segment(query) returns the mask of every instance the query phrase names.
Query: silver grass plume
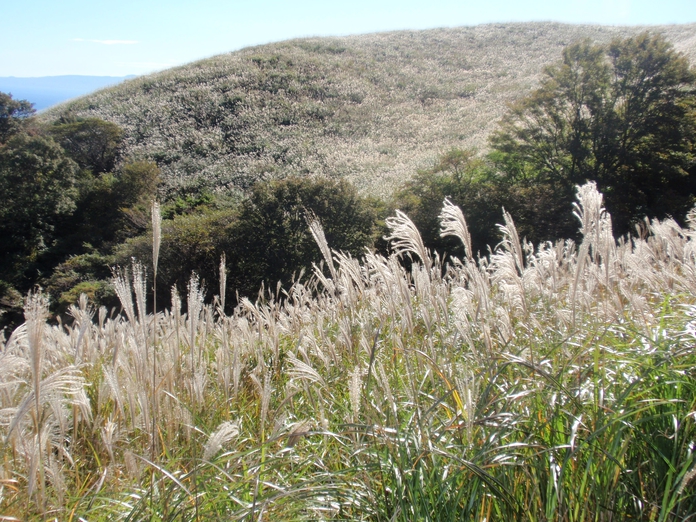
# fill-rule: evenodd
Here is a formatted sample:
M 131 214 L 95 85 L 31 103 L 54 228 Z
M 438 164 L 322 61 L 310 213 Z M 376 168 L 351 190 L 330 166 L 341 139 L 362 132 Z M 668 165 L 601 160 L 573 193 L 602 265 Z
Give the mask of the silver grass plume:
M 94 314 L 94 310 L 88 303 L 88 298 L 83 292 L 79 299 L 79 307 L 71 304 L 67 312 L 75 321 L 75 323 L 78 327 L 78 337 L 75 346 L 75 360 L 76 364 L 80 362 L 81 357 L 80 346 L 88 328 L 92 325 L 92 321 Z
M 439 216 L 441 228 L 440 237 L 453 236 L 459 238 L 462 242 L 465 248 L 465 255 L 470 261 L 473 257 L 471 238 L 464 216 L 460 208 L 452 203 L 448 198 L 445 198 L 442 210 Z
M 33 385 L 35 387 L 27 392 L 20 403 L 14 410 L 14 414 L 8 427 L 6 441 L 11 437 L 15 430 L 21 427 L 24 417 L 34 409 L 33 426 L 34 430 L 41 425 L 45 424 L 49 415 L 43 415 L 50 411 L 57 412 L 60 401 L 67 396 L 72 398 L 71 403 L 80 406 L 88 406 L 88 398 L 81 392 L 85 382 L 78 367 L 71 365 L 57 370 Z M 52 406 L 49 408 L 44 413 L 44 406 Z M 38 386 L 39 393 L 34 393 Z
M 224 315 L 226 296 L 227 277 L 226 266 L 226 257 L 225 253 L 222 253 L 220 261 L 219 269 L 220 293 L 221 315 Z
M 161 217 L 160 206 L 157 201 L 153 201 L 151 213 L 152 221 L 153 245 L 153 323 L 152 327 L 153 331 L 152 356 L 152 398 L 153 404 L 152 427 L 152 459 L 154 462 L 156 451 L 156 420 L 158 416 L 157 385 L 157 356 L 156 352 L 157 334 L 157 296 L 156 292 L 157 282 L 158 261 L 161 239 Z
M 358 422 L 361 407 L 362 389 L 362 370 L 359 364 L 357 365 L 350 374 L 349 389 L 349 394 L 354 423 Z
M 511 253 L 514 257 L 516 267 L 520 276 L 524 273 L 524 254 L 517 230 L 511 215 L 503 208 L 503 214 L 505 225 L 498 225 L 498 227 L 504 235 L 504 239 L 502 243 L 505 249 Z
M 681 495 L 686 487 L 696 476 L 696 466 L 694 466 L 683 476 L 679 486 L 677 490 L 677 496 Z
M 401 256 L 406 253 L 411 253 L 417 255 L 421 260 L 425 266 L 429 275 L 432 264 L 429 254 L 415 225 L 406 214 L 399 210 L 396 210 L 396 216 L 392 216 L 386 219 L 385 223 L 391 231 L 391 235 L 385 237 L 385 240 L 392 242 L 392 247 L 397 255 Z
M 48 446 L 47 442 L 54 432 L 56 427 L 60 428 L 61 436 L 64 440 L 66 421 L 64 405 L 85 406 L 82 410 L 87 416 L 89 411 L 86 395 L 82 392 L 84 385 L 84 380 L 78 367 L 73 365 L 55 369 L 44 378 L 46 355 L 45 339 L 47 335 L 48 299 L 40 292 L 31 292 L 25 300 L 25 332 L 28 349 L 28 366 L 31 371 L 31 381 L 23 381 L 29 385 L 20 403 L 11 409 L 12 417 L 9 421 L 5 440 L 6 444 L 17 430 L 20 442 L 30 444 L 29 497 L 33 495 L 34 489 L 38 488 L 38 501 L 42 506 L 45 481 L 45 473 L 50 463 L 51 455 L 46 455 L 47 461 L 43 458 Z M 23 422 L 28 415 L 31 422 Z M 26 430 L 30 430 L 31 436 L 27 437 Z M 38 473 L 38 484 L 35 480 Z
M 102 438 L 102 441 L 112 462 L 115 462 L 114 454 L 113 452 L 114 444 L 118 438 L 118 425 L 111 420 L 107 420 L 104 426 L 100 430 Z
M 597 191 L 596 182 L 589 182 L 581 186 L 577 186 L 577 193 L 576 197 L 578 201 L 573 203 L 574 210 L 573 214 L 578 218 L 581 224 L 580 228 L 583 238 L 578 254 L 575 276 L 573 282 L 571 293 L 572 322 L 575 327 L 577 289 L 587 258 L 591 255 L 596 258 L 596 250 L 602 236 L 602 228 L 606 237 L 607 229 L 611 235 L 611 223 L 606 224 L 607 216 L 606 210 L 602 207 L 603 195 Z
M 397 407 L 391 387 L 389 383 L 389 378 L 387 375 L 383 365 L 379 360 L 376 365 L 376 371 L 377 379 L 385 396 L 393 414 L 396 416 L 397 414 Z
M 606 211 L 603 207 L 603 195 L 597 191 L 596 182 L 589 182 L 581 186 L 577 186 L 577 193 L 576 198 L 578 201 L 573 203 L 574 210 L 573 214 L 580 220 L 581 224 L 580 231 L 584 238 L 592 239 L 593 234 L 598 235 L 600 231 L 600 222 Z
M 203 460 L 209 460 L 213 457 L 227 444 L 238 436 L 240 432 L 239 422 L 231 421 L 225 421 L 219 425 L 217 429 L 210 435 L 204 447 Z
M 190 342 L 191 355 L 193 356 L 195 345 L 195 339 L 198 327 L 198 323 L 203 307 L 203 291 L 200 286 L 199 278 L 197 274 L 193 273 L 189 281 L 188 288 L 187 304 L 188 310 Z
M 688 225 L 688 229 L 684 231 L 691 243 L 696 242 L 696 205 L 686 214 L 686 221 Z M 693 253 L 693 244 L 691 244 L 689 249 L 690 253 Z
M 295 423 L 291 427 L 287 434 L 287 440 L 286 447 L 291 448 L 295 446 L 299 440 L 308 435 L 312 429 L 313 425 L 313 422 L 309 420 L 303 420 Z
M 46 325 L 46 320 L 48 316 L 48 300 L 43 294 L 31 292 L 25 300 L 24 312 L 27 331 L 27 337 L 31 361 L 32 377 L 37 416 L 39 415 L 40 387 L 43 365 L 44 350 L 42 342 Z
M 309 364 L 299 360 L 294 354 L 290 353 L 288 355 L 288 363 L 292 365 L 292 368 L 286 369 L 286 374 L 292 380 L 296 379 L 301 380 L 306 380 L 318 384 L 323 388 L 327 387 L 326 383 L 319 373 Z
M 321 252 L 327 264 L 333 280 L 336 281 L 337 279 L 331 251 L 327 242 L 324 231 L 319 219 L 316 214 L 310 211 L 307 211 L 305 218 L 311 233 Z
M 506 297 L 507 303 L 520 310 L 523 314 L 527 315 L 527 302 L 525 294 L 524 275 L 525 275 L 524 254 L 514 222 L 510 214 L 503 209 L 505 225 L 497 225 L 503 235 L 503 239 L 496 249 L 490 260 L 493 271 L 491 275 L 493 281 L 502 285 L 501 289 Z
M 153 268 L 155 283 L 156 285 L 156 280 L 158 268 L 158 262 L 161 240 L 161 225 L 162 221 L 160 207 L 159 203 L 157 201 L 153 201 L 151 210 L 152 220 L 153 244 Z
M 258 365 L 252 374 L 248 374 L 252 382 L 256 387 L 260 402 L 259 423 L 260 436 L 262 441 L 265 441 L 265 427 L 269 411 L 270 401 L 273 391 L 271 370 L 265 370 Z M 262 373 L 263 382 L 261 382 L 261 377 L 257 374 Z
M 132 283 L 136 299 L 137 310 L 143 334 L 146 322 L 147 309 L 146 311 L 147 277 L 143 266 L 138 260 L 132 259 L 132 265 L 133 279 Z
M 35 413 L 34 420 L 34 432 L 37 439 L 36 447 L 38 452 L 38 459 L 32 461 L 29 490 L 29 496 L 32 494 L 35 471 L 38 467 L 39 479 L 38 489 L 39 503 L 43 509 L 43 492 L 45 481 L 43 462 L 43 446 L 41 437 L 44 426 L 42 422 L 41 389 L 43 359 L 44 355 L 42 342 L 46 325 L 45 321 L 48 316 L 48 300 L 40 293 L 30 293 L 25 302 L 24 312 L 27 329 L 27 336 L 31 361 Z M 8 430 L 8 438 L 23 415 L 24 411 L 28 411 L 29 400 L 25 400 L 25 408 L 20 407 L 18 412 Z M 31 395 L 27 395 L 27 399 L 31 399 Z
M 113 270 L 113 275 L 112 282 L 116 293 L 119 299 L 129 321 L 133 325 L 135 325 L 135 318 L 133 301 L 129 275 L 128 270 L 117 268 Z

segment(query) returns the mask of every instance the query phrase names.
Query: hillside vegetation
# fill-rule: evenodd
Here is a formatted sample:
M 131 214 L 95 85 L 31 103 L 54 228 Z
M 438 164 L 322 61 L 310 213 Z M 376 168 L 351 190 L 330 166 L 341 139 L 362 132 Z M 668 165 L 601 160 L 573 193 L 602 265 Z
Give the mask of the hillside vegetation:
M 309 272 L 320 254 L 305 224 L 309 217 L 319 218 L 334 248 L 358 257 L 368 248 L 386 253 L 384 219 L 397 208 L 408 212 L 422 232 L 425 245 L 442 255 L 462 255 L 462 246 L 439 237 L 437 214 L 444 197 L 463 208 L 471 220 L 471 251 L 485 254 L 498 243 L 501 206 L 518 216 L 519 233 L 533 243 L 578 237 L 571 213 L 576 186 L 594 180 L 605 194 L 616 237 L 633 232 L 644 218 L 674 218 L 681 227 L 696 198 L 696 70 L 667 37 L 692 52 L 690 27 L 662 27 L 664 34 L 629 28 L 576 27 L 553 24 L 516 24 L 335 39 L 300 40 L 240 51 L 130 82 L 35 118 L 30 104 L 0 92 L 0 238 L 0 326 L 16 326 L 21 320 L 22 296 L 38 284 L 50 294 L 53 313 L 63 313 L 84 292 L 98 305 L 114 306 L 118 303 L 109 278 L 113 266 L 152 258 L 149 206 L 157 198 L 163 217 L 158 309 L 164 307 L 172 285 L 184 292 L 190 272 L 197 272 L 208 290 L 216 283 L 218 259 L 226 255 L 233 294 L 228 313 L 241 297 L 254 298 L 262 286 L 288 285 Z M 555 57 L 551 50 L 572 39 Z
M 258 180 L 306 174 L 346 178 L 364 194 L 386 197 L 420 168 L 429 167 L 441 153 L 453 148 L 486 150 L 487 139 L 506 110 L 507 103 L 524 96 L 537 86 L 545 66 L 560 60 L 562 48 L 585 37 L 602 44 L 614 38 L 635 35 L 646 29 L 664 34 L 674 47 L 696 60 L 696 26 L 632 27 L 575 26 L 550 23 L 524 23 L 374 34 L 341 38 L 307 38 L 249 48 L 136 79 L 50 110 L 43 118 L 50 121 L 62 116 L 103 118 L 124 128 L 126 139 L 125 156 L 156 162 L 162 171 L 162 193 L 228 188 L 245 189 Z
M 0 302 L 13 321 L 0 339 L 0 518 L 4 520 L 225 520 L 506 521 L 689 520 L 696 511 L 696 69 L 663 36 L 644 32 L 625 38 L 609 38 L 635 29 L 582 28 L 547 24 L 524 24 L 335 39 L 301 40 L 246 50 L 132 82 L 37 119 L 28 103 L 0 93 Z M 690 28 L 670 27 L 666 33 L 688 48 Z M 564 34 L 560 56 L 546 56 Z M 489 143 L 485 154 L 461 147 Z

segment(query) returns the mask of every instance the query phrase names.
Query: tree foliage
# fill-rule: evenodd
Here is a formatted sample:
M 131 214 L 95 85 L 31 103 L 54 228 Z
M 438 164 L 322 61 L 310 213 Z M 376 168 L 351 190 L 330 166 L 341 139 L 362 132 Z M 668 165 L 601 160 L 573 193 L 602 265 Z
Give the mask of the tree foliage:
M 79 180 L 74 212 L 63 220 L 59 243 L 54 250 L 55 261 L 60 262 L 69 255 L 78 255 L 96 249 L 107 252 L 118 243 L 146 231 L 150 222 L 149 210 L 151 202 L 156 196 L 157 183 L 159 179 L 159 169 L 153 162 L 127 162 L 117 173 L 103 173 L 95 176 L 88 171 L 82 171 Z
M 237 222 L 231 230 L 229 255 L 231 280 L 243 295 L 256 295 L 262 282 L 273 286 L 280 281 L 286 286 L 304 270 L 310 270 L 313 263 L 319 263 L 322 259 L 320 251 L 309 230 L 306 219 L 309 213 L 315 215 L 323 226 L 327 242 L 331 248 L 357 256 L 362 255 L 365 248 L 373 243 L 373 229 L 376 217 L 375 208 L 370 201 L 359 196 L 354 187 L 347 182 L 321 178 L 316 179 L 292 177 L 282 180 L 259 184 L 254 187 L 249 198 L 241 206 Z
M 495 151 L 493 157 L 510 182 L 525 186 L 541 183 L 564 200 L 562 211 L 570 207 L 573 195 L 572 187 L 593 179 L 606 197 L 606 205 L 613 217 L 616 233 L 626 233 L 632 223 L 646 215 L 657 217 L 671 215 L 681 220 L 693 204 L 696 191 L 696 85 L 696 75 L 685 57 L 675 51 L 662 36 L 645 34 L 599 46 L 585 40 L 565 48 L 561 62 L 546 69 L 540 88 L 513 106 L 490 141 Z M 548 214 L 542 206 L 541 213 Z
M 160 171 L 154 163 L 122 160 L 119 155 L 124 132 L 115 124 L 93 118 L 66 120 L 51 126 L 42 125 L 33 118 L 32 103 L 14 100 L 10 94 L 0 93 L 0 311 L 3 325 L 21 319 L 21 300 L 16 299 L 37 284 L 48 287 L 54 303 L 63 308 L 83 290 L 99 302 L 107 303 L 112 298 L 107 283 L 111 251 L 116 243 L 147 229 L 149 203 L 155 195 Z
M 199 276 L 205 289 L 217 289 L 220 257 L 229 245 L 230 227 L 236 217 L 236 213 L 227 209 L 201 208 L 196 213 L 177 215 L 163 221 L 161 231 L 161 244 L 158 261 L 158 276 L 157 281 L 158 307 L 164 307 L 168 305 L 171 287 L 175 287 L 185 296 L 188 281 L 194 272 Z M 152 267 L 152 233 L 149 231 L 136 237 L 130 238 L 115 247 L 114 265 L 129 266 L 132 259 L 137 259 L 148 267 Z
M 123 139 L 123 130 L 116 124 L 96 118 L 86 118 L 54 124 L 48 131 L 70 156 L 83 169 L 88 169 L 93 175 L 114 171 L 118 160 Z
M 323 226 L 328 244 L 333 248 L 358 256 L 373 243 L 373 232 L 377 211 L 373 201 L 358 195 L 353 186 L 344 181 L 293 177 L 280 181 L 261 182 L 254 186 L 247 199 L 234 207 L 223 205 L 216 199 L 190 213 L 178 214 L 171 212 L 176 203 L 165 205 L 162 213 L 173 215 L 162 223 L 162 234 L 158 268 L 158 295 L 162 296 L 159 306 L 167 306 L 170 288 L 175 285 L 183 294 L 192 272 L 196 272 L 209 292 L 218 292 L 220 257 L 225 254 L 227 262 L 229 296 L 256 298 L 262 286 L 274 289 L 279 281 L 286 288 L 302 271 L 309 272 L 313 263 L 320 264 L 323 256 L 310 232 L 306 218 L 310 214 L 317 216 Z M 128 265 L 133 257 L 150 267 L 152 259 L 152 238 L 149 232 L 128 240 L 116 248 L 115 259 L 117 264 Z M 231 304 L 235 302 L 233 298 L 226 301 Z
M 461 242 L 451 237 L 440 238 L 440 221 L 439 217 L 445 197 L 464 211 L 471 235 L 474 253 L 486 254 L 488 245 L 494 246 L 497 241 L 497 231 L 495 225 L 501 218 L 501 207 L 505 205 L 504 193 L 492 178 L 492 170 L 486 161 L 476 156 L 474 152 L 455 148 L 444 153 L 431 168 L 419 171 L 396 195 L 394 205 L 407 214 L 417 227 L 427 248 L 437 251 L 441 255 L 450 254 L 461 258 L 464 254 Z
M 65 155 L 60 147 L 52 139 L 40 136 L 31 136 L 20 133 L 9 139 L 0 149 L 0 271 L 2 279 L 15 280 L 24 276 L 24 271 L 37 261 L 40 255 L 53 245 L 56 235 L 56 225 L 60 219 L 72 213 L 75 209 L 77 165 Z
M 25 120 L 34 113 L 33 104 L 25 100 L 14 100 L 11 94 L 0 92 L 0 144 L 4 143 L 13 135 L 19 132 Z

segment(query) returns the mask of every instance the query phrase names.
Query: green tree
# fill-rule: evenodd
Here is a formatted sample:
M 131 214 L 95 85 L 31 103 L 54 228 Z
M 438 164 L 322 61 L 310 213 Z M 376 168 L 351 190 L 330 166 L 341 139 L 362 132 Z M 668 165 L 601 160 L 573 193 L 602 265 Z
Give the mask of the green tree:
M 375 207 L 371 201 L 359 196 L 354 187 L 345 181 L 292 177 L 284 180 L 258 184 L 253 188 L 249 198 L 241 206 L 237 221 L 230 229 L 227 257 L 230 268 L 230 281 L 241 295 L 252 297 L 256 295 L 262 283 L 272 287 L 279 281 L 286 286 L 304 269 L 309 271 L 313 263 L 320 263 L 322 256 L 308 228 L 306 217 L 309 211 L 318 217 L 323 227 L 328 244 L 331 248 L 359 256 L 372 244 L 376 214 Z
M 149 222 L 149 206 L 157 187 L 160 171 L 154 163 L 132 161 L 115 170 L 123 133 L 116 125 L 96 119 L 77 120 L 45 128 L 29 117 L 33 111 L 29 102 L 12 100 L 11 96 L 0 93 L 0 229 L 0 307 L 4 313 L 3 324 L 14 321 L 19 317 L 16 296 L 21 295 L 37 283 L 49 287 L 55 302 L 65 308 L 69 300 L 84 291 L 106 303 L 111 298 L 104 280 L 110 253 L 115 244 L 146 229 Z
M 229 245 L 230 228 L 236 219 L 236 212 L 225 209 L 200 208 L 197 213 L 176 215 L 171 219 L 165 219 L 162 224 L 157 283 L 158 306 L 163 307 L 169 303 L 171 287 L 176 286 L 184 296 L 192 272 L 196 272 L 207 289 L 217 290 L 220 257 Z M 130 239 L 115 247 L 115 265 L 129 266 L 132 258 L 136 258 L 149 268 L 152 268 L 152 234 L 150 231 Z
M 546 69 L 540 88 L 513 106 L 491 139 L 494 150 L 492 157 L 511 183 L 528 188 L 541 182 L 556 199 L 554 207 L 566 214 L 572 203 L 574 185 L 594 179 L 605 195 L 607 208 L 614 218 L 615 232 L 624 233 L 630 230 L 631 224 L 646 215 L 658 217 L 669 215 L 681 220 L 693 204 L 696 191 L 696 91 L 695 87 L 696 75 L 685 57 L 675 51 L 662 36 L 645 33 L 635 37 L 614 41 L 604 46 L 585 41 L 571 45 L 564 50 L 562 62 Z M 553 210 L 543 204 L 538 209 L 539 218 L 555 223 Z M 569 231 L 555 230 L 550 235 Z
M 69 215 L 62 216 L 59 220 L 52 248 L 44 256 L 44 277 L 41 282 L 51 296 L 54 310 L 63 313 L 69 304 L 73 304 L 81 292 L 86 293 L 94 303 L 111 306 L 117 304 L 109 290 L 110 267 L 116 264 L 128 264 L 129 256 L 133 255 L 146 261 L 139 249 L 118 244 L 146 231 L 150 225 L 149 208 L 154 197 L 160 171 L 154 163 L 146 162 L 126 163 L 116 174 L 104 173 L 94 176 L 88 170 L 80 170 L 74 211 Z M 125 259 L 114 257 L 114 250 L 131 252 Z M 169 287 L 164 287 L 161 295 L 167 296 Z
M 122 129 L 116 124 L 96 118 L 86 118 L 56 124 L 48 128 L 49 132 L 68 154 L 81 168 L 91 171 L 93 175 L 114 171 L 119 156 L 124 134 Z
M 24 278 L 31 267 L 40 268 L 40 256 L 53 245 L 56 235 L 56 225 L 60 219 L 72 213 L 75 209 L 77 165 L 63 154 L 63 150 L 52 139 L 39 136 L 30 136 L 20 133 L 10 138 L 0 149 L 0 270 L 1 278 L 14 283 L 19 283 L 22 291 L 26 285 Z
M 118 174 L 117 179 L 118 186 L 117 190 L 120 195 L 122 206 L 133 206 L 144 203 L 148 204 L 156 192 L 161 173 L 158 167 L 154 162 L 146 161 L 132 161 L 125 164 Z
M 0 144 L 4 143 L 13 135 L 20 132 L 23 124 L 35 111 L 32 104 L 25 100 L 14 100 L 11 94 L 0 92 Z
M 473 255 L 486 253 L 488 245 L 494 246 L 498 239 L 496 224 L 502 220 L 501 207 L 506 204 L 504 189 L 495 183 L 490 166 L 485 160 L 476 156 L 473 151 L 454 148 L 442 155 L 434 165 L 429 169 L 419 171 L 396 195 L 394 206 L 405 212 L 417 227 L 427 248 L 438 252 L 441 256 L 452 255 L 463 258 L 464 251 L 460 241 L 450 237 L 440 238 L 440 215 L 445 197 L 463 210 L 472 239 Z
M 104 173 L 94 176 L 89 171 L 81 170 L 77 185 L 78 193 L 75 199 L 75 211 L 62 219 L 56 242 L 51 252 L 51 260 L 54 267 L 70 256 L 98 252 L 107 255 L 114 246 L 128 238 L 136 236 L 147 230 L 150 223 L 150 205 L 155 196 L 160 171 L 153 162 L 127 162 L 117 173 Z
M 70 306 L 78 302 L 81 293 L 85 293 L 93 305 L 100 306 L 105 305 L 108 309 L 117 308 L 120 304 L 110 283 L 111 275 L 111 269 L 115 264 L 114 257 L 93 252 L 83 254 L 72 255 L 54 267 L 50 276 L 45 281 L 44 289 L 50 297 L 53 310 L 60 314 L 65 314 Z
M 373 242 L 377 205 L 372 200 L 360 197 L 352 186 L 344 181 L 293 177 L 280 181 L 261 182 L 254 186 L 246 200 L 233 208 L 224 199 L 215 199 L 208 205 L 200 206 L 190 213 L 176 214 L 163 222 L 158 271 L 158 306 L 166 306 L 171 286 L 177 286 L 183 294 L 192 272 L 196 271 L 208 292 L 218 292 L 220 256 L 224 253 L 227 257 L 229 298 L 237 295 L 254 299 L 263 285 L 274 288 L 279 281 L 286 287 L 304 270 L 311 270 L 312 264 L 322 262 L 322 255 L 309 230 L 306 217 L 311 211 L 322 223 L 329 247 L 360 257 Z M 115 248 L 115 263 L 127 266 L 133 256 L 150 267 L 152 258 L 152 238 L 150 232 L 129 239 Z M 164 208 L 163 214 L 172 214 L 172 206 Z M 231 305 L 236 304 L 233 298 L 226 301 Z

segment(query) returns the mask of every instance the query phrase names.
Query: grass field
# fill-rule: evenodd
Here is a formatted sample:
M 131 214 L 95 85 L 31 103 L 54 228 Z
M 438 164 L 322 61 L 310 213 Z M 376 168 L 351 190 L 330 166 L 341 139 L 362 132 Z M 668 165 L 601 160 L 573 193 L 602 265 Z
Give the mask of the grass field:
M 578 246 L 570 241 L 532 246 L 519 241 L 511 215 L 504 215 L 503 241 L 487 259 L 467 258 L 445 267 L 426 250 L 408 217 L 400 213 L 388 220 L 394 253 L 388 257 L 368 253 L 359 261 L 330 250 L 316 221 L 310 225 L 326 259 L 290 289 L 268 289 L 257 303 L 244 300 L 231 316 L 224 315 L 225 264 L 216 301 L 204 304 L 198 280 L 192 277 L 187 296 L 172 295 L 172 308 L 155 316 L 147 313 L 148 283 L 137 263 L 116 273 L 114 283 L 124 308 L 122 315 L 92 309 L 85 299 L 72 309 L 73 324 L 49 326 L 45 299 L 38 293 L 26 298 L 26 321 L 2 346 L 0 353 L 0 519 L 5 520 L 494 520 L 565 521 L 614 520 L 689 520 L 696 511 L 694 447 L 696 404 L 696 220 L 685 230 L 672 221 L 645 223 L 641 236 L 614 242 L 610 221 L 592 184 L 579 189 L 577 212 L 583 238 Z M 468 242 L 465 220 L 457 208 L 446 204 L 442 213 L 443 231 Z M 403 269 L 399 256 L 412 258 L 411 271 Z
M 560 60 L 562 48 L 585 37 L 602 43 L 636 34 L 647 29 L 662 33 L 693 61 L 696 57 L 696 26 L 616 27 L 569 25 L 551 23 L 522 23 L 372 34 L 339 38 L 314 38 L 294 40 L 245 49 L 136 79 L 54 108 L 41 116 L 47 122 L 66 115 L 98 117 L 122 125 L 127 137 L 125 156 L 155 161 L 163 171 L 162 197 L 180 190 L 242 191 L 258 180 L 296 175 L 313 175 L 348 178 L 365 194 L 380 197 L 388 196 L 420 168 L 430 167 L 438 156 L 453 147 L 486 150 L 489 135 L 505 112 L 508 103 L 529 93 L 536 86 L 544 67 Z

